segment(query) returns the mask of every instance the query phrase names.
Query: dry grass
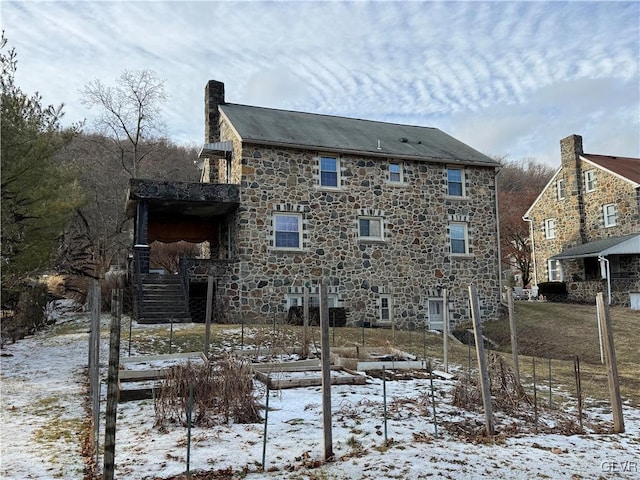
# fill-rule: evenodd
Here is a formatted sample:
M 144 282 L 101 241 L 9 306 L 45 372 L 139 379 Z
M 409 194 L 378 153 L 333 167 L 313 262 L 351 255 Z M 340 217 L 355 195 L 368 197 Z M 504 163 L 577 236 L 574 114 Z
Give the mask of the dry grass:
M 605 367 L 601 364 L 595 306 L 529 302 L 515 302 L 520 352 L 520 370 L 523 383 L 532 383 L 532 357 L 536 357 L 536 374 L 538 387 L 548 389 L 548 368 L 550 356 L 551 364 L 553 398 L 562 391 L 574 395 L 575 384 L 573 360 L 576 355 L 580 357 L 583 395 L 599 402 L 608 402 L 609 396 Z M 442 335 L 430 332 L 346 327 L 330 329 L 330 347 L 352 347 L 356 345 L 383 348 L 397 348 L 422 358 L 433 359 L 435 369 L 442 369 L 443 347 Z M 640 407 L 640 365 L 638 354 L 640 315 L 628 309 L 612 308 L 611 312 L 622 398 L 634 407 Z M 292 351 L 295 343 L 302 339 L 302 327 L 278 324 L 244 325 L 244 336 L 240 334 L 241 325 L 212 325 L 211 338 L 211 352 L 218 353 L 231 347 L 261 347 L 262 354 L 268 354 L 273 341 L 288 347 L 284 350 Z M 169 325 L 151 329 L 147 326 L 141 330 L 134 329 L 133 343 L 139 353 L 168 353 Z M 174 331 L 172 351 L 202 351 L 205 327 L 201 324 L 183 325 L 179 331 Z M 495 341 L 507 365 L 511 366 L 509 322 L 505 319 L 483 323 L 484 335 Z M 477 368 L 475 350 L 454 341 L 449 341 L 449 363 L 459 365 L 465 370 Z M 318 356 L 320 348 L 320 327 L 309 327 L 310 353 Z M 123 344 L 128 342 L 128 332 L 123 332 Z
M 156 418 L 156 425 L 162 427 L 171 422 L 187 426 L 190 417 L 191 425 L 209 426 L 218 424 L 237 423 L 254 423 L 260 421 L 259 408 L 253 389 L 251 368 L 247 363 L 228 356 L 224 356 L 207 364 L 197 365 L 189 362 L 185 365 L 175 366 L 169 369 L 154 402 Z
M 518 336 L 521 374 L 531 382 L 533 371 L 533 357 L 537 358 L 536 370 L 537 382 L 547 384 L 549 373 L 549 358 L 551 362 L 552 384 L 560 385 L 568 392 L 575 393 L 574 359 L 577 355 L 580 360 L 582 388 L 585 396 L 601 401 L 608 401 L 609 395 L 605 366 L 601 364 L 596 309 L 595 305 L 582 305 L 547 303 L 516 302 L 515 314 Z M 640 314 L 627 308 L 611 308 L 612 327 L 622 398 L 635 407 L 640 407 L 640 363 L 638 363 Z M 484 334 L 496 342 L 502 352 L 511 352 L 509 323 L 507 318 L 483 324 Z M 511 354 L 505 358 L 510 362 Z

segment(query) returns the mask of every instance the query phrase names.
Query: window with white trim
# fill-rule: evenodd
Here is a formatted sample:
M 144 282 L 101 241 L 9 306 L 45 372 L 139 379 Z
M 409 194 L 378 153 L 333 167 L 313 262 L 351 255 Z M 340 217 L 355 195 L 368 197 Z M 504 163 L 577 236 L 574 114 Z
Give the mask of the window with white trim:
M 324 155 L 320 157 L 320 186 L 330 188 L 340 188 L 340 161 L 338 157 Z
M 286 213 L 278 213 L 273 216 L 274 238 L 274 248 L 291 249 L 302 249 L 302 214 Z
M 391 295 L 386 294 L 380 296 L 379 321 L 382 322 L 387 323 L 392 321 Z
M 392 160 L 389 164 L 389 174 L 388 178 L 389 182 L 394 183 L 401 183 L 404 181 L 403 174 L 403 164 Z
M 383 223 L 383 219 L 380 217 L 358 217 L 358 228 L 359 238 L 362 240 L 384 240 Z
M 562 281 L 562 273 L 560 261 L 555 259 L 548 259 L 548 275 L 549 281 Z
M 588 170 L 584 173 L 584 177 L 585 191 L 587 192 L 591 192 L 595 190 L 595 182 L 596 174 L 595 170 Z
M 557 200 L 561 200 L 565 199 L 565 194 L 566 196 L 565 189 L 565 180 L 563 179 L 559 179 L 556 184 L 557 196 Z
M 466 255 L 469 253 L 468 244 L 468 227 L 466 223 L 449 223 L 450 248 L 453 255 Z
M 617 210 L 615 204 L 607 204 L 603 206 L 604 227 L 612 227 L 617 225 Z
M 464 173 L 463 169 L 457 168 L 447 168 L 447 194 L 450 196 L 462 197 L 465 195 L 464 182 Z
M 293 307 L 302 306 L 304 305 L 304 294 L 286 294 L 286 309 Z M 336 294 L 327 294 L 327 300 L 328 308 L 334 308 L 338 306 L 338 298 Z M 314 307 L 319 307 L 320 303 L 319 294 L 309 294 L 309 306 L 313 308 Z
M 551 239 L 555 238 L 555 219 L 551 218 L 553 219 L 546 219 L 544 228 L 545 230 L 545 238 L 547 239 Z

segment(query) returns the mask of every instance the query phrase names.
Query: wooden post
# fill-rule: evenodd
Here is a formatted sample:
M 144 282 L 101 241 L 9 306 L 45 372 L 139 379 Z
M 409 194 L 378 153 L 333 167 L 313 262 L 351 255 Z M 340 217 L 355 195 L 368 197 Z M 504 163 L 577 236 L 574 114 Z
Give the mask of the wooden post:
M 599 339 L 600 355 L 601 364 L 605 366 L 605 360 L 603 344 L 604 343 L 603 339 L 602 326 L 602 321 L 600 313 L 600 309 L 597 308 L 596 311 L 597 315 L 598 335 Z
M 520 385 L 519 361 L 518 358 L 519 351 L 516 322 L 514 312 L 514 307 L 513 292 L 511 288 L 507 288 L 507 297 L 509 321 L 510 326 L 511 344 L 514 367 L 514 374 L 517 384 Z
M 212 312 L 213 294 L 214 280 L 212 275 L 208 275 L 207 292 L 206 317 L 205 343 L 204 348 L 204 355 L 208 358 L 210 339 L 211 322 Z
M 602 324 L 602 328 L 603 336 L 605 340 L 604 345 L 607 373 L 613 415 L 614 433 L 623 433 L 625 429 L 622 410 L 622 405 L 614 344 L 610 316 L 609 308 L 608 304 L 604 302 L 603 294 L 601 292 L 597 294 L 596 301 Z
M 484 343 L 483 339 L 478 296 L 475 285 L 469 285 L 469 292 L 471 303 L 472 317 L 474 325 L 474 332 L 477 356 L 478 364 L 480 371 L 480 382 L 485 413 L 485 423 L 487 435 L 491 436 L 495 433 L 490 390 L 489 385 L 489 379 L 484 348 Z
M 112 302 L 112 314 L 110 334 L 110 344 L 109 361 L 107 385 L 107 398 L 105 428 L 104 463 L 104 473 L 103 480 L 114 480 L 115 462 L 116 428 L 117 412 L 120 340 L 121 314 L 120 306 L 121 290 L 114 290 Z
M 443 353 L 444 371 L 448 373 L 448 348 L 449 326 L 448 296 L 447 289 L 443 289 L 442 293 L 443 303 Z
M 89 370 L 90 386 L 92 406 L 93 440 L 97 464 L 99 458 L 99 430 L 100 408 L 100 347 L 100 324 L 101 302 L 101 288 L 97 279 L 94 279 L 91 292 L 91 324 L 90 339 Z
M 303 287 L 303 348 L 302 355 L 305 359 L 309 357 L 309 301 L 310 295 L 309 297 L 310 282 L 306 281 Z
M 323 411 L 324 454 L 325 462 L 333 457 L 332 438 L 331 398 L 331 381 L 330 358 L 329 331 L 329 323 L 327 291 L 327 280 L 323 278 L 321 283 L 320 294 L 321 351 L 322 373 Z

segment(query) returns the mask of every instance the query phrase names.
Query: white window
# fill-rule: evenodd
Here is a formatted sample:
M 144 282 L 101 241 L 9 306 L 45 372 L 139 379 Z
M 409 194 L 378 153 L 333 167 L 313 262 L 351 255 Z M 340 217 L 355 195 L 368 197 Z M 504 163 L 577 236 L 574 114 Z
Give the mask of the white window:
M 595 170 L 589 170 L 584 173 L 585 192 L 590 192 L 595 190 Z
M 274 248 L 291 249 L 302 249 L 302 218 L 300 214 L 283 214 L 279 213 L 274 215 Z
M 557 194 L 557 200 L 561 200 L 565 199 L 565 182 L 563 179 L 559 179 L 556 184 Z
M 401 183 L 404 181 L 403 176 L 403 167 L 402 163 L 392 161 L 389 164 L 389 182 L 396 183 Z
M 562 274 L 560 262 L 559 260 L 550 259 L 548 262 L 548 275 L 549 281 L 562 281 Z
M 609 227 L 616 226 L 617 222 L 617 212 L 615 204 L 607 204 L 603 206 L 604 227 Z
M 391 322 L 392 318 L 391 297 L 390 295 L 380 295 L 380 303 L 379 318 L 380 322 Z
M 447 192 L 449 196 L 454 196 L 461 197 L 465 195 L 464 182 L 464 173 L 462 169 L 458 168 L 447 168 L 447 182 L 448 188 Z
M 359 225 L 358 224 L 359 232 L 359 238 L 366 240 L 384 240 L 383 229 L 383 222 L 382 218 L 378 217 L 361 217 L 358 219 Z
M 335 188 L 339 188 L 340 184 L 340 162 L 338 157 L 324 156 L 320 156 L 320 184 L 322 187 Z
M 467 223 L 452 223 L 449 225 L 450 243 L 451 253 L 455 255 L 465 255 L 469 253 L 468 246 L 468 240 Z
M 304 306 L 304 294 L 287 294 L 286 297 L 287 305 L 287 309 L 293 307 Z M 327 297 L 328 308 L 334 308 L 338 306 L 338 300 L 337 295 L 333 294 L 328 294 Z M 318 294 L 309 294 L 309 306 L 312 308 L 320 306 L 320 300 Z
M 555 238 L 555 219 L 546 219 L 545 222 L 545 238 L 547 239 L 551 239 Z

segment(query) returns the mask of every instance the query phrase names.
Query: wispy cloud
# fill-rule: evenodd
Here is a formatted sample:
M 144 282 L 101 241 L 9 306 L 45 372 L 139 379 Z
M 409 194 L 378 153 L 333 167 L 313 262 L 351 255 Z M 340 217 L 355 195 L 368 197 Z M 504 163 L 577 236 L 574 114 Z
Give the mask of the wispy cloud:
M 96 77 L 110 82 L 124 69 L 152 68 L 164 79 L 171 98 L 166 109 L 167 134 L 176 141 L 199 143 L 203 136 L 203 87 L 212 78 L 226 82 L 227 101 L 356 117 L 437 126 L 486 153 L 538 158 L 557 165 L 559 139 L 574 132 L 584 135 L 586 150 L 640 156 L 640 96 L 637 88 L 640 81 L 640 4 L 636 2 L 265 2 L 6 2 L 2 5 L 8 39 L 19 54 L 19 83 L 26 91 L 41 91 L 49 103 L 66 102 L 67 118 L 73 120 L 91 115 L 79 104 L 78 89 Z

